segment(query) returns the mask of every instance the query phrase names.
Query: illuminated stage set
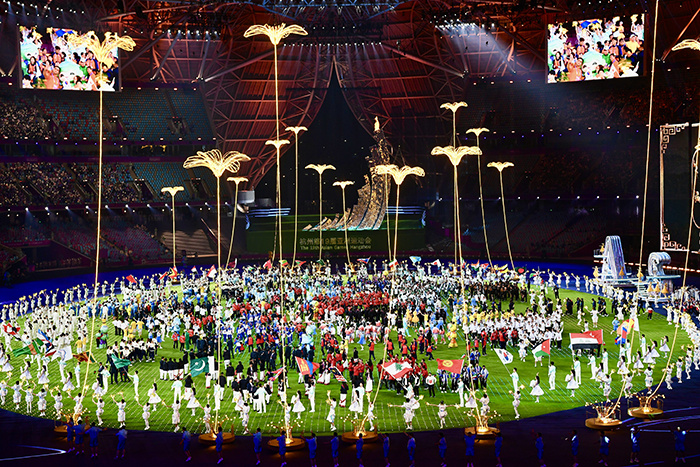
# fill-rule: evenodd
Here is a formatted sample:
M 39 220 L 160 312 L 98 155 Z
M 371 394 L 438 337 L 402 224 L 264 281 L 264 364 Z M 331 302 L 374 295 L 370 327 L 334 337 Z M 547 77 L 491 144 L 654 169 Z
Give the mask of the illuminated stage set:
M 6 420 L 27 415 L 40 433 L 53 420 L 51 448 L 17 443 L 1 450 L 14 459 L 35 458 L 21 449 L 48 449 L 51 456 L 85 449 L 77 439 L 89 438 L 94 457 L 106 430 L 118 436 L 117 455 L 123 457 L 127 430 L 174 432 L 190 461 L 190 435 L 197 439 L 194 456 L 228 456 L 253 442 L 256 453 L 298 463 L 304 449 L 315 463 L 318 433 L 331 445 L 336 467 L 339 441 L 361 463 L 365 442 L 373 465 L 383 461 L 379 451 L 406 432 L 408 461 L 413 461 L 414 432 L 436 444 L 445 466 L 445 434 L 466 444 L 467 463 L 487 446 L 501 466 L 501 442 L 514 440 L 504 459 L 518 462 L 526 429 L 534 435 L 531 463 L 543 462 L 539 421 L 554 420 L 578 464 L 577 428 L 600 437 L 600 462 L 607 462 L 607 442 L 656 436 L 652 425 L 693 420 L 695 407 L 682 405 L 700 370 L 698 223 L 698 123 L 660 124 L 697 116 L 697 42 L 691 38 L 700 4 L 624 8 L 606 1 L 585 7 L 514 2 L 491 5 L 451 1 L 353 1 L 137 2 L 55 0 L 40 6 L 9 1 L 1 7 L 0 33 L 11 46 L 0 52 L 0 213 L 0 264 L 4 275 L 0 298 L 0 407 Z M 677 460 L 687 432 L 679 426 L 674 433 Z

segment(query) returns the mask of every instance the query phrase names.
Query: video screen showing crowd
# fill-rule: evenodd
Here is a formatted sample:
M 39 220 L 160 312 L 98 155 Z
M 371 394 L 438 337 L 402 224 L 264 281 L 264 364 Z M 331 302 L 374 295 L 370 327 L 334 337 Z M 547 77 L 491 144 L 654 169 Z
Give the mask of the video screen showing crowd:
M 548 25 L 548 83 L 599 80 L 644 76 L 644 14 L 638 14 L 627 17 L 616 17 L 609 19 L 593 19 Z
M 114 91 L 119 89 L 118 48 L 111 51 L 112 65 L 98 63 L 93 52 L 84 46 L 75 46 L 69 42 L 68 36 L 81 34 L 76 30 L 62 28 L 46 28 L 19 26 L 20 46 L 19 44 L 22 75 L 21 89 L 73 90 L 78 91 Z

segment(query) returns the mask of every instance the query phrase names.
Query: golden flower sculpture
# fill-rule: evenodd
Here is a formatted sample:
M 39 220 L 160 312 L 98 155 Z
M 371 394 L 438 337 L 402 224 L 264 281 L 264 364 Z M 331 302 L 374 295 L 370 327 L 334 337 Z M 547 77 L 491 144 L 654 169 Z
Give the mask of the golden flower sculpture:
M 447 109 L 453 112 L 454 113 L 456 113 L 459 108 L 468 106 L 468 104 L 462 101 L 458 102 L 450 103 L 443 103 L 440 107 L 440 108 Z
M 293 132 L 297 137 L 299 133 L 299 132 L 308 130 L 308 128 L 304 126 L 291 126 L 293 127 L 289 127 L 285 128 L 285 131 L 289 131 Z
M 388 256 L 389 262 L 393 261 L 392 260 L 391 236 L 390 233 L 390 217 L 388 211 L 390 189 L 387 178 L 391 171 L 399 167 L 394 164 L 380 164 L 371 168 L 372 172 L 377 175 L 384 175 L 384 183 L 386 187 L 385 206 L 385 210 L 387 218 L 386 225 L 387 223 L 387 234 Z
M 397 186 L 395 219 L 393 254 L 393 259 L 396 260 L 398 233 L 398 220 L 400 192 L 400 188 L 405 179 L 409 175 L 413 175 L 421 177 L 425 176 L 425 171 L 420 167 L 401 166 L 403 167 L 392 166 L 388 172 L 392 177 Z
M 690 49 L 700 51 L 700 42 L 694 39 L 686 39 L 677 44 L 672 47 L 671 51 L 676 51 L 684 49 Z
M 512 269 L 515 270 L 514 265 L 509 237 L 509 231 L 507 221 L 504 192 L 503 185 L 503 180 L 502 171 L 506 168 L 513 167 L 515 164 L 505 161 L 507 162 L 489 162 L 486 167 L 495 168 L 499 171 L 499 178 L 500 184 L 502 205 L 504 225 L 505 229 L 505 235 L 508 249 L 509 257 Z
M 237 151 L 230 151 L 224 154 L 219 149 L 214 149 L 205 152 L 199 151 L 193 156 L 187 158 L 183 166 L 184 168 L 207 167 L 218 179 L 222 176 L 224 172 L 229 171 L 235 173 L 240 169 L 240 163 L 244 161 L 250 161 L 250 157 Z
M 274 146 L 278 152 L 282 146 L 287 144 L 291 144 L 289 140 L 281 139 L 283 140 L 269 140 L 265 142 L 265 145 L 270 145 Z
M 473 146 L 458 146 L 460 147 L 448 146 L 445 147 L 437 146 L 431 150 L 431 155 L 444 155 L 448 157 L 453 166 L 459 165 L 464 156 L 474 155 L 479 156 L 483 154 L 479 147 Z
M 477 154 L 477 158 L 478 174 L 480 198 L 480 203 L 482 218 L 482 225 L 484 234 L 485 246 L 486 252 L 490 267 L 492 264 L 488 242 L 487 230 L 486 228 L 484 207 L 483 192 L 483 188 L 481 170 L 481 157 L 478 157 L 482 154 Z M 467 130 L 466 134 L 473 134 L 476 136 L 477 144 L 477 149 L 479 146 L 479 134 L 490 131 L 486 128 L 474 128 Z
M 440 107 L 445 109 L 449 109 L 452 113 L 453 134 L 452 143 L 453 147 L 457 145 L 456 140 L 456 113 L 458 109 L 463 107 L 467 107 L 467 104 L 465 102 L 461 101 L 462 102 L 446 103 L 442 104 Z
M 506 168 L 513 167 L 514 165 L 513 163 L 509 162 L 491 162 L 487 164 L 487 167 L 495 168 L 500 172 L 501 172 Z
M 319 177 L 319 222 L 318 226 L 319 232 L 319 260 L 323 259 L 322 258 L 322 248 L 323 244 L 322 239 L 322 223 L 323 219 L 322 210 L 323 210 L 322 203 L 322 175 L 324 171 L 329 170 L 337 170 L 333 165 L 325 164 L 308 164 L 305 168 L 314 170 L 318 173 Z
M 425 171 L 421 167 L 417 167 L 403 166 L 399 168 L 395 166 L 389 171 L 389 175 L 391 175 L 395 183 L 400 186 L 408 175 L 415 175 L 421 177 L 425 177 Z
M 116 58 L 112 53 L 115 49 L 122 49 L 128 51 L 132 51 L 136 45 L 133 39 L 128 36 L 119 36 L 115 33 L 110 32 L 106 32 L 104 41 L 101 42 L 93 30 L 81 35 L 73 34 L 68 34 L 66 38 L 69 44 L 74 47 L 78 47 L 82 46 L 93 52 L 96 59 L 100 64 L 110 67 L 114 65 Z
M 290 25 L 288 26 L 284 23 L 276 26 L 266 25 L 252 25 L 245 31 L 244 36 L 246 39 L 256 35 L 267 35 L 272 44 L 276 46 L 285 38 L 293 34 L 305 36 L 309 33 L 300 25 Z
M 163 193 L 167 193 L 171 196 L 172 202 L 172 224 L 173 246 L 172 250 L 173 254 L 173 268 L 177 267 L 176 266 L 176 227 L 175 220 L 176 222 L 175 209 L 175 195 L 179 192 L 184 191 L 184 187 L 180 186 L 162 187 L 161 192 Z

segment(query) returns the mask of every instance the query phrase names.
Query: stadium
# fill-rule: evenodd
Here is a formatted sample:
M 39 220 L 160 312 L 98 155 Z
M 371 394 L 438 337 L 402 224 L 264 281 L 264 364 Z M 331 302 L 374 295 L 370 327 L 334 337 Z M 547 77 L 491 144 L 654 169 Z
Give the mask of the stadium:
M 700 2 L 531 1 L 375 0 L 48 0 L 0 3 L 0 319 L 2 323 L 0 354 L 0 460 L 66 464 L 120 461 L 304 465 L 474 464 L 519 465 L 632 465 L 694 461 L 700 454 L 685 438 L 698 431 L 700 229 L 696 216 L 700 108 L 697 94 Z

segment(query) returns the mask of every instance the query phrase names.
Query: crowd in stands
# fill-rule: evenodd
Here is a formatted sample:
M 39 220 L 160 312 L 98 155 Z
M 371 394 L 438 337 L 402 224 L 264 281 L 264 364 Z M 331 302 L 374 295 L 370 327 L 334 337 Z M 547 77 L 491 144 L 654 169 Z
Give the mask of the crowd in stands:
M 103 202 L 114 202 L 127 203 L 140 201 L 140 196 L 132 184 L 132 178 L 130 174 L 128 165 L 124 164 L 103 164 Z M 97 188 L 98 182 L 98 168 L 96 164 L 80 164 L 74 163 L 70 167 L 79 179 L 88 183 L 93 187 Z M 96 193 L 90 193 L 88 202 L 95 202 L 97 197 Z
M 107 227 L 102 230 L 104 238 L 116 247 L 122 250 L 132 261 L 139 262 L 154 261 L 168 259 L 170 256 L 165 247 L 152 236 L 144 226 L 129 227 L 124 224 L 119 228 Z
M 0 135 L 3 139 L 32 140 L 42 140 L 55 137 L 54 128 L 40 110 L 36 106 L 23 102 L 17 102 L 10 98 L 4 97 L 0 97 L 0 120 L 3 124 L 0 128 Z
M 17 184 L 17 180 L 8 172 L 4 170 L 0 170 L 0 205 L 5 206 L 26 206 L 31 204 L 32 199 L 31 195 L 24 190 Z
M 27 182 L 31 184 L 33 188 L 43 196 L 46 203 L 53 203 L 57 200 L 61 200 L 61 204 L 74 204 L 83 202 L 81 193 L 73 183 L 73 178 L 69 172 L 60 164 L 44 162 L 33 162 L 29 163 L 16 163 L 8 164 L 7 167 L 12 169 L 16 177 L 21 181 Z
M 2 229 L 0 229 L 0 244 L 26 244 L 28 243 L 47 240 L 46 232 L 45 229 L 32 228 L 24 225 L 4 225 Z

